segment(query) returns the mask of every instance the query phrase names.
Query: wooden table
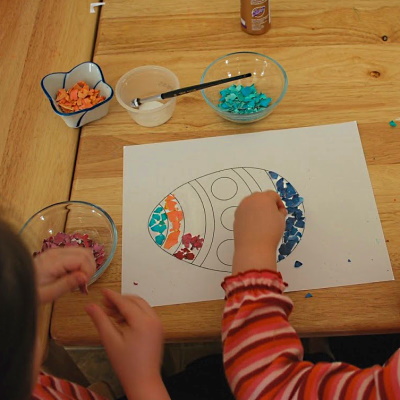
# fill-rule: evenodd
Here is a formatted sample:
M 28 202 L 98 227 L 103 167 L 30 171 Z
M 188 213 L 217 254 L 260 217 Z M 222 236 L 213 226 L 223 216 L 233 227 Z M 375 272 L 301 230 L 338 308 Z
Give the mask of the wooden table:
M 357 0 L 353 2 L 322 0 L 272 0 L 272 30 L 263 36 L 251 36 L 241 31 L 239 23 L 239 3 L 226 0 L 215 2 L 173 0 L 166 2 L 115 0 L 104 5 L 101 15 L 94 59 L 103 69 L 107 81 L 113 86 L 124 73 L 135 67 L 148 64 L 160 65 L 172 69 L 178 76 L 183 87 L 199 82 L 202 72 L 211 61 L 226 53 L 243 50 L 258 51 L 278 60 L 285 68 L 289 78 L 289 89 L 283 101 L 268 118 L 250 125 L 236 125 L 222 119 L 207 106 L 198 92 L 179 97 L 173 118 L 164 125 L 154 128 L 145 128 L 135 124 L 124 109 L 113 99 L 108 116 L 83 128 L 80 140 L 71 198 L 93 202 L 105 208 L 116 221 L 120 237 L 118 249 L 109 270 L 91 287 L 89 298 L 73 293 L 55 303 L 51 327 L 52 338 L 64 345 L 98 345 L 99 338 L 82 307 L 90 301 L 100 302 L 100 289 L 107 287 L 120 291 L 121 273 L 121 246 L 123 146 L 251 132 L 353 121 L 357 121 L 396 281 L 312 291 L 314 297 L 306 300 L 304 292 L 289 293 L 296 305 L 290 320 L 302 337 L 318 336 L 400 332 L 400 134 L 400 127 L 392 128 L 388 122 L 400 116 L 400 65 L 398 61 L 400 46 L 400 2 L 391 0 Z M 195 341 L 218 340 L 223 300 L 156 308 L 164 324 L 167 341 Z
M 81 62 L 91 60 L 99 13 L 89 14 L 90 0 L 57 3 L 59 2 L 40 0 L 1 0 L 0 5 L 0 163 L 1 168 L 0 181 L 0 201 L 1 217 L 7 220 L 17 232 L 31 215 L 42 208 L 53 203 L 69 199 L 80 131 L 66 126 L 62 119 L 54 114 L 40 86 L 41 79 L 50 72 L 67 71 Z M 45 347 L 49 336 L 51 305 L 47 305 L 41 309 L 40 338 L 41 344 Z

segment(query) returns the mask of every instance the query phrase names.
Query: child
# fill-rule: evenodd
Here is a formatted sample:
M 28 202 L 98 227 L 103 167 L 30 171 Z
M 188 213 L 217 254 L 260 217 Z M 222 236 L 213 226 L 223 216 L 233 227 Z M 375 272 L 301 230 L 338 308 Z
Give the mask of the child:
M 293 307 L 292 301 L 282 293 L 286 285 L 277 271 L 276 252 L 285 227 L 286 208 L 277 193 L 270 191 L 261 193 L 254 193 L 242 201 L 235 214 L 234 231 L 235 245 L 232 276 L 227 277 L 222 285 L 226 293 L 226 302 L 223 319 L 222 334 L 225 372 L 230 386 L 237 400 L 278 399 L 400 399 L 400 351 L 396 351 L 384 367 L 376 366 L 370 368 L 362 369 L 340 362 L 314 364 L 303 360 L 303 350 L 300 340 L 288 321 L 288 317 Z
M 52 301 L 64 294 L 86 284 L 95 271 L 95 261 L 90 249 L 70 248 L 49 250 L 35 257 L 34 261 L 21 240 L 4 222 L 0 221 L 0 380 L 0 398 L 10 400 L 43 399 L 56 399 L 60 400 L 75 399 L 88 399 L 103 400 L 103 398 L 75 384 L 39 373 L 42 354 L 37 337 L 37 309 L 39 304 Z
M 78 248 L 61 248 L 48 250 L 32 259 L 21 240 L 5 223 L 0 221 L 0 398 L 10 400 L 47 399 L 67 400 L 76 399 L 105 400 L 104 398 L 78 385 L 50 376 L 39 373 L 42 356 L 36 336 L 37 324 L 37 307 L 39 303 L 51 302 L 62 295 L 85 285 L 95 271 L 95 261 L 90 249 Z M 87 310 L 100 330 L 112 362 L 129 399 L 139 400 L 151 398 L 155 400 L 169 399 L 160 376 L 162 340 L 162 332 L 160 323 L 154 312 L 144 300 L 131 296 L 123 296 L 106 290 L 105 297 L 109 314 L 117 318 L 117 325 L 112 325 L 108 318 L 100 308 L 94 305 L 88 306 Z

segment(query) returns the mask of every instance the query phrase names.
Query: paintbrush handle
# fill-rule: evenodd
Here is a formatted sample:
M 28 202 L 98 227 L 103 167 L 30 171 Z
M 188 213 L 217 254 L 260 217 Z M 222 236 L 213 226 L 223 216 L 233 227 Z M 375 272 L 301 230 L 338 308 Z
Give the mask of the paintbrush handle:
M 207 88 L 229 82 L 253 76 L 252 73 L 247 73 L 240 75 L 231 77 L 209 82 L 205 83 L 182 88 L 156 95 L 144 98 L 137 98 L 132 101 L 132 106 L 137 108 L 141 104 L 148 102 L 166 99 L 178 96 Z
M 194 91 L 203 90 L 203 89 L 229 82 L 253 76 L 250 72 L 249 73 L 236 76 L 218 80 L 205 83 L 191 86 L 178 89 L 161 94 L 161 99 L 165 99 L 170 98 L 189 93 Z

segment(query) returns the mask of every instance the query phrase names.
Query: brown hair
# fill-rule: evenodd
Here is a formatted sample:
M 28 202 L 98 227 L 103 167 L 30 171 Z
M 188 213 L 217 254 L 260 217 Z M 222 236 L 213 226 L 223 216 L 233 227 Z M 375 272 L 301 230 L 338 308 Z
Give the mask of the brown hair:
M 32 387 L 32 374 L 36 332 L 37 303 L 34 272 L 32 258 L 18 235 L 4 222 L 0 221 L 0 397 L 9 400 L 24 400 L 30 398 Z

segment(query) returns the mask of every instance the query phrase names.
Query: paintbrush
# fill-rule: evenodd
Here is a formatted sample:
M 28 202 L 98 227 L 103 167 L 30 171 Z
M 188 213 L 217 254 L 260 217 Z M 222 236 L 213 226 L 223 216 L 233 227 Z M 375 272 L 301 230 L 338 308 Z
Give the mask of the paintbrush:
M 166 99 L 178 96 L 203 89 L 214 86 L 233 81 L 246 78 L 252 76 L 252 72 L 240 75 L 231 77 L 214 81 L 182 88 L 160 94 L 144 98 L 136 98 L 131 102 L 131 106 L 137 109 L 142 104 L 148 102 Z

